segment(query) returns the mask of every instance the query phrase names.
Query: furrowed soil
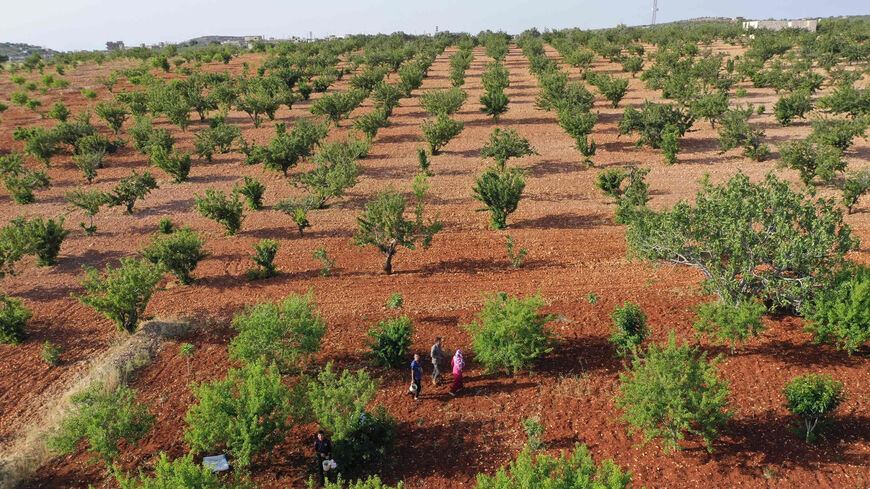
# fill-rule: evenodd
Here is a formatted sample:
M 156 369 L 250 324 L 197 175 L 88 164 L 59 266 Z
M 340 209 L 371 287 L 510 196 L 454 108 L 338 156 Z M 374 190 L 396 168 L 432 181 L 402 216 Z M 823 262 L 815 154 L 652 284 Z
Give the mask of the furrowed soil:
M 594 91 L 599 119 L 592 136 L 599 146 L 590 170 L 553 114 L 536 109 L 537 82 L 520 50 L 513 46 L 508 56 L 510 109 L 497 124 L 479 110 L 482 70 L 490 60 L 479 47 L 466 78 L 467 101 L 457 116 L 466 127 L 433 161 L 427 216 L 438 215 L 445 225 L 428 250 L 399 250 L 392 275 L 381 274 L 382 257 L 375 249 L 351 246 L 357 216 L 373 194 L 389 186 L 408 193 L 417 168 L 416 149 L 425 146 L 419 126 L 426 116 L 417 101 L 422 90 L 447 87 L 449 49 L 436 59 L 423 85 L 392 114 L 392 126 L 378 132 L 358 185 L 327 209 L 310 214 L 311 228 L 301 237 L 289 217 L 271 207 L 280 200 L 303 193 L 280 174 L 245 164 L 242 154 L 215 155 L 213 162 L 195 160 L 189 182 L 174 185 L 160 169 L 152 169 L 160 185 L 127 216 L 118 208 L 105 209 L 95 218 L 98 234 L 88 237 L 76 225 L 84 217 L 65 208 L 63 195 L 85 182 L 67 154 L 53 159 L 51 188 L 37 192 L 35 204 L 16 207 L 6 193 L 0 196 L 0 220 L 20 215 L 67 216 L 65 227 L 72 230 L 61 249 L 59 265 L 45 269 L 26 259 L 18 276 L 3 278 L 3 289 L 34 310 L 28 341 L 18 346 L 0 345 L 0 447 L 13 441 L 40 415 L 40 407 L 86 371 L 90 361 L 121 338 L 113 324 L 69 295 L 81 292 L 81 266 L 100 267 L 137 253 L 165 217 L 203 232 L 211 255 L 195 269 L 196 284 L 185 286 L 166 278 L 145 311 L 150 317 L 189 317 L 204 325 L 195 335 L 166 343 L 158 357 L 130 382 L 158 420 L 153 430 L 138 446 L 125 451 L 120 464 L 125 470 L 149 469 L 161 450 L 175 456 L 186 454 L 184 414 L 193 401 L 189 383 L 221 379 L 228 367 L 229 322 L 245 305 L 312 290 L 329 327 L 317 364 L 333 361 L 343 368 L 367 368 L 382 381 L 377 397 L 399 421 L 399 442 L 390 464 L 377 470 L 390 484 L 404 479 L 407 488 L 473 487 L 477 472 L 493 473 L 515 457 L 526 441 L 520 420 L 540 416 L 547 452 L 555 453 L 586 443 L 597 462 L 608 457 L 633 473 L 634 487 L 705 488 L 869 487 L 870 483 L 870 378 L 866 353 L 850 356 L 829 346 L 814 345 L 798 317 L 767 318 L 765 332 L 737 353 L 694 337 L 692 307 L 708 299 L 700 293 L 700 274 L 681 268 L 657 268 L 627 259 L 623 227 L 613 222 L 613 208 L 593 185 L 599 169 L 637 163 L 650 168 L 651 207 L 660 208 L 694 198 L 703 174 L 720 183 L 740 170 L 756 181 L 776 167 L 777 154 L 763 164 L 745 160 L 736 150 L 719 155 L 716 130 L 700 120 L 682 141 L 678 165 L 664 166 L 660 151 L 635 147 L 633 137 L 618 137 L 617 122 L 625 107 L 662 98 L 635 77 L 618 109 Z M 736 413 L 710 453 L 694 438 L 682 443 L 684 450 L 665 455 L 660 444 L 628 436 L 613 399 L 624 367 L 609 344 L 611 310 L 626 301 L 638 302 L 648 316 L 654 342 L 665 339 L 669 331 L 722 357 L 721 373 L 729 381 Z M 548 301 L 546 311 L 565 317 L 552 325 L 565 341 L 530 373 L 487 376 L 474 360 L 468 334 L 460 326 L 472 320 L 490 291 L 527 295 L 539 293 Z M 423 402 L 414 403 L 407 394 L 407 372 L 372 369 L 364 355 L 366 332 L 374 322 L 394 314 L 382 304 L 395 291 L 404 294 L 404 310 L 415 323 L 414 350 L 426 354 L 434 336 L 444 336 L 446 349 L 462 348 L 470 360 L 464 393 L 451 399 L 445 385 L 423 384 Z M 540 155 L 510 161 L 528 171 L 525 195 L 504 231 L 493 231 L 470 192 L 475 178 L 489 163 L 478 154 L 494 127 L 513 128 L 530 141 Z M 793 433 L 781 390 L 788 379 L 809 372 L 829 373 L 844 382 L 849 395 L 821 440 L 809 445 Z M 246 174 L 266 184 L 265 210 L 247 213 L 240 233 L 232 238 L 192 209 L 193 197 L 211 187 L 227 191 Z M 303 487 L 312 467 L 312 425 L 296 427 L 282 446 L 255 460 L 251 478 L 263 488 Z M 24 488 L 115 488 L 103 468 L 81 452 L 57 458 L 33 475 Z M 743 83 L 749 94 L 736 102 L 767 105 L 767 114 L 753 117 L 772 146 L 810 133 L 808 121 L 781 128 L 770 113 L 778 95 Z M 58 95 L 74 113 L 95 105 L 78 94 L 81 88 L 95 88 L 101 101 L 113 97 L 95 80 L 126 63 L 81 66 L 64 76 L 73 83 Z M 90 188 L 110 189 L 133 169 L 148 169 L 148 160 L 128 146 L 110 158 Z M 265 237 L 281 242 L 276 262 L 282 275 L 268 280 L 247 281 L 252 245 Z M 52 124 L 16 106 L 2 115 L 0 149 L 21 149 L 11 136 L 15 126 Z M 230 112 L 228 122 L 242 126 L 245 139 L 265 143 L 274 132 L 272 121 L 255 128 L 245 113 Z M 846 220 L 865 243 L 870 242 L 870 204 L 865 199 Z M 197 120 L 185 133 L 161 119 L 155 126 L 170 128 L 181 150 L 191 151 L 195 132 L 208 125 Z M 860 139 L 847 155 L 851 170 L 869 167 L 870 144 Z M 50 369 L 38 356 L 46 339 L 63 347 L 62 366 Z M 529 253 L 521 268 L 511 269 L 504 244 L 508 234 Z M 264 57 L 246 54 L 227 65 L 211 64 L 206 69 L 240 74 L 244 60 L 254 69 Z M 277 112 L 277 122 L 309 117 L 310 100 Z M 312 251 L 321 246 L 337 261 L 331 276 L 323 277 Z M 192 342 L 197 349 L 190 365 L 177 353 L 180 342 Z M 619 66 L 599 59 L 593 69 L 625 76 Z M 16 89 L 7 75 L 0 75 L 0 101 Z M 328 136 L 338 140 L 349 133 L 349 120 Z M 849 258 L 867 263 L 867 244 Z M 41 100 L 47 108 L 59 97 L 54 90 Z M 799 187 L 796 173 L 776 169 Z M 737 55 L 740 49 L 722 45 L 713 48 Z M 370 98 L 354 115 L 373 109 Z M 348 88 L 347 77 L 329 91 Z M 824 188 L 821 195 L 837 195 L 833 188 Z M 578 70 L 564 67 L 578 81 Z M 305 162 L 290 173 L 308 170 Z

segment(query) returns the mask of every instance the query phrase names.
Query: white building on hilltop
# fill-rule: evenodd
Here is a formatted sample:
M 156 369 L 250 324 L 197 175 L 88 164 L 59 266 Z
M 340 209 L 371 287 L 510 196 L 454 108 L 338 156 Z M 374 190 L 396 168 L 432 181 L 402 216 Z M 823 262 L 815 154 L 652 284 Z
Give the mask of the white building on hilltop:
M 746 21 L 742 23 L 744 31 L 751 28 L 760 29 L 767 29 L 776 31 L 789 28 L 802 29 L 812 32 L 816 32 L 819 20 L 817 19 L 804 19 L 800 20 L 768 20 Z

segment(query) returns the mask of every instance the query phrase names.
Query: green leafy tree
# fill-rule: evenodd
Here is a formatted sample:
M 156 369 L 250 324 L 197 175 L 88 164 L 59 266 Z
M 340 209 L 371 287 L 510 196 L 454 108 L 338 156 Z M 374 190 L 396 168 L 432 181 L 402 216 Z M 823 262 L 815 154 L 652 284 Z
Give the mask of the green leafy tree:
M 416 202 L 414 209 L 414 220 L 405 219 L 408 202 L 406 198 L 391 188 L 378 193 L 373 201 L 366 203 L 364 212 L 357 219 L 358 228 L 354 238 L 354 244 L 360 246 L 372 245 L 378 248 L 386 259 L 383 269 L 387 274 L 392 273 L 392 260 L 400 245 L 413 251 L 419 242 L 424 249 L 428 249 L 435 234 L 442 229 L 443 223 L 437 221 L 437 217 L 427 223 L 423 220 L 424 201 L 428 187 L 424 176 L 418 176 L 414 182 L 414 194 Z
M 657 104 L 646 101 L 641 112 L 631 107 L 627 107 L 618 125 L 619 133 L 627 135 L 637 132 L 639 136 L 637 146 L 649 145 L 653 148 L 660 148 L 663 134 L 667 129 L 669 125 L 677 128 L 679 135 L 683 136 L 693 123 L 694 119 L 690 114 L 670 104 Z
M 244 176 L 242 182 L 237 182 L 233 188 L 233 192 L 241 195 L 245 197 L 249 210 L 258 210 L 262 208 L 262 198 L 266 188 L 260 181 L 252 177 Z
M 486 114 L 492 116 L 495 123 L 498 123 L 500 115 L 506 113 L 508 109 L 509 99 L 503 91 L 488 91 L 480 97 L 480 102 L 482 106 L 480 110 Z
M 326 135 L 328 131 L 327 126 L 315 124 L 307 120 L 298 120 L 291 131 L 287 133 L 285 123 L 276 123 L 276 134 L 267 147 L 256 147 L 252 148 L 253 161 L 262 160 L 266 168 L 277 171 L 282 171 L 286 177 L 289 169 L 296 166 L 300 161 L 311 156 L 315 147 Z
M 194 142 L 196 153 L 199 157 L 211 162 L 215 152 L 222 154 L 229 153 L 232 149 L 233 143 L 242 138 L 241 129 L 237 126 L 231 124 L 227 124 L 220 119 L 213 119 L 210 123 L 210 127 L 196 133 L 196 138 Z
M 420 97 L 420 103 L 424 110 L 429 114 L 437 117 L 442 115 L 447 116 L 451 115 L 459 110 L 467 98 L 467 93 L 459 87 L 442 90 L 429 90 L 423 93 Z
M 829 286 L 816 297 L 801 311 L 808 322 L 806 329 L 814 335 L 814 340 L 819 343 L 835 343 L 837 347 L 846 350 L 851 356 L 870 340 L 870 268 L 862 265 L 851 265 L 845 267 L 834 279 Z
M 504 170 L 507 162 L 509 158 L 520 158 L 526 156 L 538 154 L 531 145 L 528 140 L 520 136 L 515 130 L 511 129 L 502 130 L 496 127 L 490 135 L 489 141 L 485 143 L 481 151 L 481 156 L 493 159 L 500 170 Z
M 679 128 L 670 124 L 665 129 L 662 134 L 661 148 L 663 153 L 664 160 L 666 164 L 674 164 L 678 161 L 676 156 L 680 151 L 681 149 L 678 142 L 679 136 Z
M 441 149 L 445 145 L 462 131 L 464 127 L 464 123 L 450 118 L 447 115 L 441 114 L 435 120 L 425 119 L 421 127 L 423 134 L 429 145 L 431 155 L 438 155 Z
M 793 192 L 787 183 L 770 173 L 762 182 L 754 184 L 741 172 L 724 184 L 714 185 L 704 179 L 694 207 L 685 202 L 678 203 L 670 210 L 655 212 L 648 209 L 633 213 L 628 220 L 627 238 L 630 251 L 637 257 L 696 268 L 705 276 L 705 289 L 714 293 L 724 302 L 735 305 L 747 300 L 758 299 L 768 303 L 774 308 L 800 305 L 843 264 L 845 254 L 856 246 L 849 227 L 843 221 L 842 212 L 828 199 L 813 200 L 805 193 Z
M 462 326 L 472 335 L 472 344 L 475 354 L 475 360 L 479 362 L 490 372 L 498 371 L 503 369 L 511 371 L 514 375 L 521 369 L 530 368 L 538 358 L 552 351 L 558 340 L 556 335 L 545 325 L 558 318 L 553 315 L 540 313 L 545 301 L 539 295 L 531 296 L 523 300 L 500 292 L 487 296 L 482 310 L 471 324 Z
M 139 321 L 155 289 L 157 283 L 163 275 L 163 271 L 144 259 L 122 258 L 119 267 L 115 268 L 107 264 L 103 273 L 91 267 L 85 268 L 85 274 L 81 281 L 85 289 L 85 294 L 71 294 L 85 304 L 117 323 L 118 329 L 132 334 L 136 331 Z
M 199 233 L 186 226 L 168 235 L 155 235 L 150 244 L 141 250 L 139 254 L 152 263 L 159 266 L 175 275 L 183 285 L 188 285 L 194 282 L 191 272 L 195 269 L 199 262 L 209 256 L 208 252 L 203 249 L 204 241 Z
M 72 206 L 82 210 L 89 220 L 87 226 L 83 221 L 79 224 L 88 236 L 93 235 L 96 231 L 96 227 L 93 223 L 93 217 L 98 213 L 100 208 L 107 203 L 107 196 L 103 191 L 97 190 L 92 190 L 88 191 L 81 189 L 76 189 L 65 194 L 65 201 Z
M 122 178 L 112 191 L 108 196 L 108 202 L 110 206 L 124 205 L 127 213 L 132 213 L 133 207 L 136 201 L 142 199 L 152 190 L 158 188 L 156 180 L 147 170 L 140 175 L 134 169 L 132 175 Z
M 59 366 L 61 362 L 60 355 L 64 349 L 58 345 L 53 344 L 49 341 L 46 341 L 43 345 L 43 347 L 40 353 L 40 357 L 44 362 L 53 367 Z
M 622 71 L 631 73 L 632 77 L 635 77 L 638 72 L 642 71 L 643 67 L 644 61 L 642 56 L 629 56 L 624 58 L 621 62 L 622 67 Z
M 361 170 L 356 160 L 363 157 L 367 154 L 370 147 L 367 141 L 350 140 L 325 143 L 321 149 L 312 159 L 315 166 L 311 171 L 299 175 L 295 180 L 296 184 L 307 189 L 314 201 L 314 208 L 323 208 L 327 203 L 329 199 L 342 197 L 348 189 L 357 184 Z
M 29 220 L 23 217 L 19 217 L 9 222 L 12 229 L 17 236 L 17 246 L 23 246 L 22 250 L 27 254 L 36 254 L 38 266 L 52 266 L 56 265 L 60 247 L 65 238 L 69 234 L 68 230 L 63 229 L 64 217 L 62 216 L 55 220 L 50 218 L 46 219 L 39 217 Z
M 41 188 L 48 188 L 50 184 L 50 179 L 44 171 L 36 170 L 32 170 L 24 166 L 20 166 L 19 171 L 4 173 L 3 180 L 4 185 L 16 204 L 29 204 L 35 202 L 34 190 Z
M 604 460 L 600 465 L 596 465 L 585 445 L 576 445 L 572 453 L 566 455 L 563 450 L 558 458 L 544 453 L 537 453 L 528 446 L 518 455 L 517 459 L 505 467 L 500 468 L 493 476 L 478 473 L 476 489 L 520 489 L 543 488 L 600 489 L 626 489 L 630 487 L 631 471 L 625 471 L 610 459 Z
M 325 115 L 338 127 L 341 120 L 348 118 L 349 114 L 360 105 L 367 95 L 366 92 L 359 90 L 350 90 L 350 91 L 330 93 L 323 96 L 313 102 L 310 109 L 311 113 L 317 115 Z
M 400 79 L 399 86 L 406 97 L 410 97 L 413 90 L 418 89 L 422 84 L 425 74 L 425 70 L 416 63 L 410 63 L 403 66 L 399 69 L 398 74 Z
M 376 110 L 362 115 L 354 120 L 353 127 L 362 133 L 370 141 L 374 139 L 379 129 L 389 127 L 390 123 L 388 119 L 389 115 L 385 110 L 381 109 Z
M 621 306 L 617 306 L 610 315 L 615 327 L 611 336 L 610 340 L 616 348 L 618 356 L 623 357 L 634 351 L 649 335 L 649 329 L 646 324 L 647 317 L 638 304 L 626 302 Z
M 239 333 L 230 343 L 229 349 L 231 358 L 251 363 L 261 359 L 268 364 L 276 365 L 283 373 L 304 365 L 311 356 L 319 351 L 322 339 L 326 332 L 326 324 L 316 309 L 312 292 L 305 295 L 291 294 L 282 301 L 261 303 L 250 307 L 235 316 L 232 325 Z
M 372 412 L 365 409 L 374 399 L 378 382 L 362 369 L 355 372 L 344 370 L 338 375 L 331 362 L 307 383 L 308 414 L 325 430 L 330 433 L 334 449 L 333 453 L 339 465 L 339 470 L 349 470 L 367 468 L 384 460 L 395 442 L 395 421 L 382 409 L 377 409 Z
M 72 396 L 72 406 L 67 416 L 62 419 L 59 428 L 52 431 L 47 439 L 48 448 L 56 454 L 66 454 L 75 452 L 83 439 L 86 443 L 88 451 L 103 461 L 107 468 L 122 454 L 118 445 L 123 439 L 127 445 L 134 445 L 149 432 L 154 422 L 154 417 L 148 413 L 148 407 L 135 401 L 137 392 L 123 385 L 113 389 L 105 388 L 102 383 L 95 383 L 84 391 Z
M 260 127 L 263 115 L 268 116 L 270 120 L 274 120 L 275 114 L 278 109 L 285 102 L 286 96 L 280 89 L 279 84 L 275 79 L 267 77 L 253 77 L 245 81 L 240 88 L 237 96 L 231 98 L 235 99 L 236 108 L 248 114 L 252 121 L 255 127 Z
M 273 277 L 278 275 L 278 271 L 274 263 L 274 259 L 279 248 L 279 242 L 269 239 L 264 239 L 253 245 L 255 254 L 250 257 L 259 268 L 253 269 L 249 269 L 247 273 L 250 280 L 263 279 Z
M 55 119 L 61 122 L 65 122 L 70 115 L 70 111 L 62 101 L 58 100 L 53 104 L 51 108 L 45 115 L 50 118 Z
M 820 143 L 832 146 L 842 151 L 847 151 L 851 146 L 856 137 L 864 137 L 868 126 L 870 123 L 870 117 L 862 117 L 854 120 L 828 119 L 817 120 L 812 122 L 813 132 L 809 138 Z
M 193 393 L 197 402 L 190 407 L 185 417 L 187 425 L 184 438 L 194 452 L 208 452 L 225 447 L 226 453 L 235 458 L 235 464 L 241 468 L 248 468 L 256 455 L 270 450 L 277 445 L 284 442 L 288 431 L 292 427 L 293 397 L 291 389 L 282 383 L 282 378 L 277 368 L 267 366 L 263 361 L 254 361 L 236 369 L 230 369 L 225 378 L 192 386 Z
M 793 415 L 801 418 L 806 441 L 810 442 L 814 437 L 816 428 L 846 399 L 843 383 L 827 375 L 816 375 L 811 373 L 793 379 L 787 383 L 783 393 L 787 399 L 785 405 Z
M 376 111 L 383 111 L 388 118 L 392 113 L 393 109 L 401 105 L 399 102 L 404 94 L 402 90 L 399 86 L 382 82 L 375 86 L 372 95 L 375 105 Z
M 191 167 L 191 157 L 189 153 L 179 153 L 174 150 L 170 151 L 163 147 L 159 146 L 151 146 L 149 153 L 151 163 L 172 176 L 175 183 L 181 183 L 187 180 Z
M 230 197 L 225 196 L 223 191 L 207 188 L 204 197 L 194 193 L 194 207 L 203 217 L 214 220 L 224 227 L 228 235 L 234 235 L 241 227 L 242 222 L 244 218 L 243 211 L 244 204 L 239 198 L 239 194 L 234 192 L 230 192 Z
M 103 167 L 103 161 L 105 157 L 105 152 L 98 151 L 74 155 L 73 158 L 74 163 L 78 169 L 82 172 L 88 183 L 91 183 L 96 178 L 98 169 Z
M 516 210 L 525 186 L 524 172 L 517 168 L 510 168 L 502 172 L 496 168 L 490 167 L 476 180 L 476 185 L 473 189 L 473 197 L 484 204 L 483 208 L 477 211 L 490 211 L 490 221 L 492 229 L 503 229 L 507 226 L 506 221 L 507 217 Z
M 129 118 L 129 113 L 125 106 L 111 102 L 101 102 L 96 105 L 94 110 L 97 115 L 106 122 L 109 127 L 117 137 L 124 123 Z
M 690 107 L 690 113 L 697 119 L 703 118 L 710 122 L 711 128 L 714 128 L 717 121 L 728 109 L 728 98 L 727 93 L 719 92 L 702 95 L 692 101 Z
M 842 158 L 841 150 L 825 144 L 815 144 L 807 138 L 786 143 L 779 148 L 781 156 L 780 166 L 785 166 L 799 172 L 801 181 L 806 185 L 811 185 L 817 177 L 826 182 L 832 182 L 836 177 L 838 173 L 844 171 L 847 164 Z
M 764 330 L 762 319 L 766 311 L 765 305 L 757 302 L 742 302 L 737 306 L 715 301 L 700 304 L 697 309 L 698 321 L 693 325 L 696 330 L 718 341 L 726 340 L 730 342 L 733 355 L 738 344 L 742 347 L 746 339 L 759 336 L 760 332 Z
M 719 136 L 720 154 L 733 148 L 744 147 L 743 155 L 758 161 L 763 161 L 769 154 L 770 150 L 768 146 L 762 143 L 762 139 L 765 135 L 763 130 L 751 127 L 747 121 L 754 110 L 751 105 L 743 109 L 739 107 L 725 111 L 719 119 L 721 125 L 718 131 Z
M 852 213 L 853 208 L 857 203 L 861 196 L 870 191 L 870 170 L 862 170 L 848 175 L 843 184 L 842 191 L 842 197 L 841 204 L 846 207 L 848 215 Z
M 372 328 L 368 332 L 368 338 L 365 344 L 372 350 L 368 353 L 376 364 L 390 368 L 400 368 L 408 359 L 410 347 L 412 343 L 411 337 L 414 331 L 412 320 L 406 316 L 401 316 L 384 320 L 378 322 L 377 326 Z
M 20 344 L 27 337 L 26 326 L 27 322 L 32 316 L 32 311 L 23 305 L 22 301 L 4 294 L 0 294 L 0 343 L 9 344 Z
M 505 66 L 501 63 L 496 61 L 492 63 L 487 64 L 483 73 L 481 80 L 485 90 L 488 92 L 500 92 L 507 88 L 510 83 L 509 76 L 509 72 Z
M 777 120 L 782 126 L 790 126 L 792 121 L 795 117 L 804 118 L 805 114 L 812 109 L 812 103 L 809 91 L 797 91 L 785 96 L 781 97 L 774 106 L 774 113 Z
M 629 434 L 639 431 L 643 432 L 647 441 L 656 438 L 661 438 L 667 451 L 680 448 L 678 441 L 684 439 L 687 433 L 701 437 L 709 450 L 713 450 L 711 443 L 720 436 L 720 429 L 734 413 L 730 409 L 728 382 L 720 378 L 716 365 L 719 360 L 706 361 L 706 352 L 700 353 L 686 343 L 678 345 L 672 331 L 663 347 L 651 343 L 643 355 L 636 355 L 628 372 L 620 374 L 620 391 L 616 399 L 617 406 L 624 411 L 623 420 L 629 424 Z
M 591 84 L 595 85 L 604 97 L 611 102 L 612 107 L 616 108 L 624 96 L 627 91 L 628 85 L 628 79 L 616 77 L 605 74 L 597 74 Z
M 594 156 L 596 149 L 596 143 L 588 138 L 592 131 L 599 115 L 584 111 L 579 111 L 573 106 L 564 105 L 556 110 L 560 125 L 567 134 L 575 139 L 575 146 L 586 158 L 586 163 L 591 164 L 589 157 Z

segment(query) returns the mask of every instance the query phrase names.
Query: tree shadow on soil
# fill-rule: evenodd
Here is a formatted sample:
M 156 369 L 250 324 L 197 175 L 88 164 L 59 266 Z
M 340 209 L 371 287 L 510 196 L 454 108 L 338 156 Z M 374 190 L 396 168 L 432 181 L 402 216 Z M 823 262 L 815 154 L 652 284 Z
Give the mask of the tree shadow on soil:
M 616 373 L 622 368 L 622 361 L 616 355 L 614 347 L 606 337 L 594 336 L 582 336 L 578 338 L 567 338 L 555 348 L 553 352 L 538 361 L 534 368 L 537 374 L 550 377 L 557 377 L 575 373 L 594 372 Z
M 441 273 L 474 273 L 487 272 L 500 273 L 513 271 L 507 259 L 486 258 L 482 259 L 468 258 L 457 258 L 453 259 L 443 260 L 436 263 L 427 264 L 416 270 L 412 270 L 396 272 L 393 274 L 402 273 L 418 273 L 426 275 Z M 556 264 L 554 262 L 542 259 L 529 259 L 524 261 L 521 268 L 527 270 L 548 267 Z
M 527 167 L 532 177 L 542 177 L 550 175 L 554 175 L 570 173 L 581 170 L 586 167 L 578 160 L 577 162 L 567 161 L 541 161 Z
M 808 470 L 820 470 L 827 465 L 866 465 L 866 454 L 854 451 L 850 445 L 870 442 L 870 418 L 863 416 L 836 416 L 822 429 L 816 442 L 806 443 L 801 436 L 790 428 L 795 425 L 796 418 L 768 411 L 756 415 L 730 421 L 726 428 L 726 435 L 714 444 L 714 453 L 710 455 L 701 447 L 692 449 L 723 464 L 737 467 L 741 470 L 758 476 L 760 464 L 785 468 L 798 467 Z
M 597 213 L 589 215 L 580 215 L 569 213 L 561 213 L 524 220 L 511 224 L 511 228 L 522 229 L 587 229 L 614 225 L 613 222 L 602 213 Z
M 854 368 L 866 363 L 866 359 L 859 355 L 849 355 L 844 351 L 837 351 L 833 346 L 815 345 L 808 348 L 807 344 L 795 344 L 791 342 L 774 339 L 756 346 L 747 346 L 746 355 L 758 355 L 803 367 L 810 366 L 824 367 L 843 366 Z

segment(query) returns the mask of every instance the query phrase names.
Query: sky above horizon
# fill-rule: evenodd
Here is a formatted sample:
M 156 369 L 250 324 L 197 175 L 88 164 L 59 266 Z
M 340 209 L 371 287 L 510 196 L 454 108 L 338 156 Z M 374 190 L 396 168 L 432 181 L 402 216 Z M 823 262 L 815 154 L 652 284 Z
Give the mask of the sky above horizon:
M 447 0 L 422 2 L 410 0 L 321 0 L 315 3 L 289 0 L 126 0 L 39 0 L 27 2 L 10 2 L 3 7 L 0 19 L 0 42 L 19 42 L 37 45 L 61 51 L 104 49 L 106 41 L 122 40 L 129 46 L 162 42 L 176 43 L 204 35 L 260 35 L 278 38 L 336 35 L 389 33 L 401 31 L 411 34 L 431 33 L 436 30 L 475 33 L 487 29 L 518 33 L 530 27 L 557 29 L 576 27 L 587 29 L 612 27 L 618 24 L 641 25 L 650 23 L 652 0 L 571 1 L 557 0 Z M 744 17 L 750 19 L 820 17 L 870 14 L 870 3 L 866 0 L 830 0 L 826 2 L 803 0 L 659 0 L 657 21 L 661 23 L 699 17 Z

